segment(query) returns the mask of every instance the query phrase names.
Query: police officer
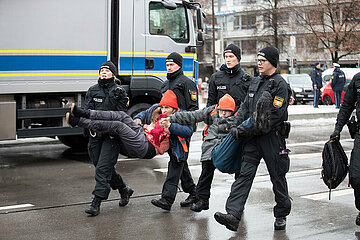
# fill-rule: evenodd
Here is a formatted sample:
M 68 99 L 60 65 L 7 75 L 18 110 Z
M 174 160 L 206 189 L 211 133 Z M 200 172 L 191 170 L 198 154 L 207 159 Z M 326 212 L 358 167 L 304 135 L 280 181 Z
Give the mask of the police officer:
M 340 133 L 347 121 L 350 117 L 354 109 L 356 109 L 356 117 L 358 122 L 360 118 L 360 73 L 357 73 L 353 78 L 348 87 L 345 93 L 341 107 L 338 114 L 334 132 L 331 134 L 330 139 L 340 138 Z M 349 181 L 351 185 L 354 190 L 355 201 L 355 205 L 358 211 L 360 211 L 360 143 L 360 139 L 359 130 L 356 131 L 355 136 L 354 146 L 351 154 L 349 172 Z M 360 212 L 356 218 L 356 225 L 360 226 Z
M 123 206 L 128 204 L 130 196 L 133 194 L 133 189 L 126 185 L 120 175 L 116 172 L 115 168 L 120 150 L 119 141 L 108 135 L 103 135 L 99 133 L 90 131 L 88 148 L 89 156 L 95 167 L 95 176 L 96 184 L 92 193 L 94 196 L 92 203 L 85 211 L 87 213 L 94 216 L 99 215 L 101 201 L 107 199 L 110 192 L 110 188 L 119 190 L 121 198 L 118 205 Z M 118 84 L 119 80 L 116 78 L 117 72 L 117 68 L 111 61 L 107 61 L 100 66 L 98 83 L 89 88 L 86 95 L 84 109 L 103 110 L 126 111 L 127 107 L 128 99 L 127 95 L 123 87 Z
M 178 52 L 173 52 L 168 55 L 165 61 L 167 70 L 167 79 L 162 85 L 161 90 L 163 94 L 168 90 L 172 90 L 175 94 L 177 98 L 178 105 L 181 110 L 191 111 L 199 109 L 198 102 L 198 90 L 195 82 L 191 80 L 184 75 L 182 67 L 183 65 L 183 58 Z M 195 184 L 192 178 L 187 162 L 185 161 L 182 163 L 176 162 L 175 158 L 170 156 L 170 160 L 168 166 L 169 171 L 166 179 L 164 185 L 169 184 L 177 184 L 177 182 L 175 181 L 178 171 L 181 171 L 181 185 L 184 192 L 189 193 L 189 196 L 184 200 L 179 203 L 183 207 L 190 207 L 196 200 L 195 188 Z M 176 193 L 168 193 L 168 195 L 176 196 Z M 187 140 L 187 145 L 189 145 L 189 140 Z M 194 128 L 195 131 L 195 125 Z
M 332 75 L 332 79 L 331 86 L 334 92 L 334 94 L 336 109 L 339 109 L 340 107 L 342 91 L 343 91 L 345 82 L 345 75 L 343 71 L 341 70 L 340 69 L 340 65 L 337 63 L 333 63 L 333 65 L 335 68 Z
M 241 52 L 240 48 L 233 44 L 229 44 L 226 48 L 223 53 L 225 63 L 220 67 L 220 71 L 213 74 L 210 79 L 209 84 L 207 107 L 217 104 L 222 97 L 227 93 L 235 100 L 236 107 L 240 105 L 244 100 L 252 77 L 248 73 L 241 69 L 240 63 L 241 57 Z
M 226 203 L 226 214 L 217 211 L 214 216 L 217 222 L 236 232 L 244 209 L 244 206 L 246 201 L 260 161 L 263 157 L 267 167 L 273 187 L 276 204 L 274 208 L 275 223 L 274 224 L 275 230 L 285 229 L 286 225 L 286 217 L 290 212 L 291 204 L 285 175 L 289 168 L 289 162 L 288 151 L 285 145 L 285 134 L 283 133 L 284 123 L 288 118 L 288 112 L 287 110 L 291 93 L 291 89 L 276 69 L 279 58 L 279 54 L 278 49 L 272 46 L 267 46 L 258 52 L 257 58 L 259 71 L 261 75 L 255 78 L 251 83 L 246 97 L 244 103 L 240 106 L 237 117 L 240 122 L 248 118 L 255 111 L 256 103 L 264 91 L 270 92 L 273 98 L 270 121 L 271 128 L 266 132 L 258 133 L 259 135 L 253 136 L 244 147 L 244 152 L 240 175 L 233 184 L 231 188 L 231 192 Z M 238 138 L 239 128 L 233 127 L 231 130 L 233 137 Z
M 316 61 L 315 66 L 311 73 L 311 78 L 313 87 L 314 95 L 314 108 L 318 108 L 318 106 L 320 95 L 320 90 L 322 87 L 322 80 L 321 65 L 318 61 L 317 63 Z

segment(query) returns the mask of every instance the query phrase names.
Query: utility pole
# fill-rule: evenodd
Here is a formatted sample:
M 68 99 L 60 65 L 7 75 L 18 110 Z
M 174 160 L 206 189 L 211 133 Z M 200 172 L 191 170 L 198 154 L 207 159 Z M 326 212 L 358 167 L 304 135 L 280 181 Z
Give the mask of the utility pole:
M 216 64 L 215 47 L 215 15 L 214 4 L 214 0 L 212 0 L 212 47 L 213 63 L 213 73 L 217 72 L 216 71 Z

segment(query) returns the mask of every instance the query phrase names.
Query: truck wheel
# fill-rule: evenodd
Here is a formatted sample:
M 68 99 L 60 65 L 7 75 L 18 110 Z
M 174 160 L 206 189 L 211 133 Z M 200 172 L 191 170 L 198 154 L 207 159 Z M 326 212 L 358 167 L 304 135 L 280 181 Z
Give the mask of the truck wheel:
M 87 149 L 88 139 L 89 138 L 82 135 L 69 135 L 67 136 L 58 136 L 58 139 L 64 144 L 72 148 L 81 149 Z
M 140 112 L 147 109 L 151 107 L 151 105 L 147 103 L 138 103 L 140 104 L 136 104 L 128 109 L 127 114 L 132 117 L 133 117 Z
M 324 96 L 323 101 L 324 105 L 332 105 L 332 101 L 330 96 L 329 95 L 325 95 L 327 96 Z

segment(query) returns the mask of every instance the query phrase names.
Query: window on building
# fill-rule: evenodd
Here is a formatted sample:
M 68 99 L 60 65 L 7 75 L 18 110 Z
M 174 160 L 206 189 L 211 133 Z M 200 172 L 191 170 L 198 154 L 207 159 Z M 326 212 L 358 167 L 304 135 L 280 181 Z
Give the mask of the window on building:
M 243 40 L 241 41 L 241 45 L 242 53 L 245 54 L 256 54 L 257 50 L 256 45 L 256 40 Z
M 241 29 L 240 28 L 240 16 L 235 16 L 234 23 L 233 21 L 234 27 L 233 25 L 234 29 L 235 30 Z
M 188 21 L 186 15 L 186 11 L 183 5 L 178 4 L 176 10 L 171 10 L 164 8 L 161 3 L 151 2 L 150 5 L 150 13 L 149 30 L 150 34 L 161 35 L 167 35 L 176 42 L 181 43 L 189 43 L 189 32 Z
M 254 14 L 251 14 L 247 15 L 242 15 L 241 18 L 241 29 L 252 29 L 256 28 L 256 15 Z
M 322 10 L 319 8 L 313 8 L 315 9 L 310 9 L 306 11 L 305 16 L 306 21 L 311 24 L 316 25 L 320 25 L 324 22 L 324 18 Z
M 278 14 L 278 23 L 282 25 L 288 25 L 289 17 L 289 13 L 287 12 L 282 12 Z
M 271 27 L 272 24 L 271 23 L 272 21 L 270 12 L 266 12 L 268 13 L 263 14 L 263 20 L 264 28 L 268 28 Z

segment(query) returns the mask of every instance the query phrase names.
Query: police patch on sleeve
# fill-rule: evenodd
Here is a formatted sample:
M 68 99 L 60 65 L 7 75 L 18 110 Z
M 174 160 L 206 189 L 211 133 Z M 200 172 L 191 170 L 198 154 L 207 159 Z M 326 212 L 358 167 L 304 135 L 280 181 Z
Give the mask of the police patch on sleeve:
M 283 104 L 284 100 L 283 98 L 276 96 L 275 97 L 273 102 L 273 106 L 277 108 L 281 108 Z
M 197 92 L 195 91 L 191 91 L 190 89 L 189 93 L 190 91 L 191 100 L 193 101 L 197 101 Z

